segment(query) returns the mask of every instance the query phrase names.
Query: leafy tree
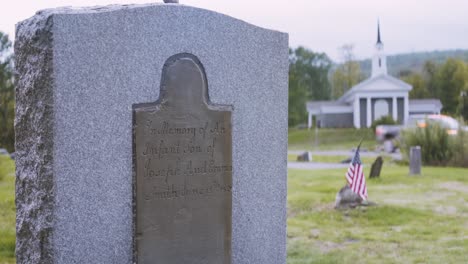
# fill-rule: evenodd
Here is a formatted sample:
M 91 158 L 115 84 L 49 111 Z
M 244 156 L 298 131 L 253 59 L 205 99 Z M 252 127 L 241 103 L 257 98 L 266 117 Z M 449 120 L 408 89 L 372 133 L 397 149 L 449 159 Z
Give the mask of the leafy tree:
M 290 62 L 289 75 L 289 89 L 288 96 L 289 94 L 288 101 L 288 125 L 293 126 L 302 122 L 306 119 L 306 111 L 305 106 L 307 99 L 307 94 L 306 87 L 300 83 L 300 77 L 298 73 L 294 64 Z M 290 48 L 289 52 L 291 57 L 292 51 Z
M 437 72 L 436 77 L 436 82 L 437 90 L 439 93 L 439 97 L 443 105 L 443 111 L 448 114 L 454 115 L 459 111 L 460 97 L 461 93 L 464 89 L 468 83 L 468 72 L 467 65 L 462 61 L 450 58 L 443 64 Z
M 413 72 L 413 71 L 409 69 L 403 69 L 399 71 L 397 77 L 398 75 L 398 78 L 402 79 L 406 78 L 414 73 Z
M 331 67 L 332 63 L 328 56 L 324 53 L 316 53 L 303 47 L 299 47 L 290 53 L 290 62 L 291 66 L 298 76 L 298 82 L 306 88 L 307 92 L 307 99 L 312 100 L 326 100 L 330 99 L 330 84 L 328 78 L 328 73 Z
M 289 107 L 288 111 L 289 115 L 288 122 L 289 126 L 293 126 L 301 123 L 306 122 L 306 105 L 307 100 L 326 100 L 330 99 L 330 84 L 328 78 L 328 73 L 331 67 L 332 63 L 328 56 L 324 53 L 316 53 L 303 47 L 297 47 L 299 48 L 289 50 L 289 59 L 290 63 L 289 72 Z
M 426 90 L 428 91 L 430 99 L 431 98 L 437 98 L 439 97 L 439 93 L 438 88 L 436 83 L 437 73 L 439 69 L 437 65 L 433 62 L 433 61 L 429 60 L 424 63 L 423 70 L 423 79 L 425 80 L 426 86 Z
M 339 48 L 342 58 L 344 62 L 338 66 L 332 75 L 332 97 L 335 99 L 339 98 L 342 95 L 353 86 L 361 81 L 362 77 L 360 65 L 355 59 L 354 52 L 353 53 L 354 46 L 351 44 L 346 44 Z
M 465 86 L 464 90 L 460 93 L 459 112 L 465 121 L 468 120 L 468 86 Z
M 14 90 L 13 79 L 11 42 L 9 40 L 8 36 L 0 31 L 0 147 L 6 148 L 10 151 L 14 151 L 14 131 L 13 127 L 14 117 Z
M 464 61 L 459 59 L 449 58 L 442 64 L 437 64 L 431 60 L 425 61 L 421 75 L 410 70 L 404 70 L 400 71 L 400 78 L 413 86 L 413 90 L 410 93 L 410 98 L 416 99 L 427 98 L 439 98 L 443 105 L 443 112 L 452 115 L 461 115 L 464 119 L 468 119 L 468 66 Z
M 413 89 L 410 91 L 409 96 L 412 99 L 416 99 L 431 98 L 430 92 L 428 91 L 426 83 L 421 74 L 415 73 L 411 73 L 405 77 L 401 78 L 404 79 L 402 80 L 412 85 Z

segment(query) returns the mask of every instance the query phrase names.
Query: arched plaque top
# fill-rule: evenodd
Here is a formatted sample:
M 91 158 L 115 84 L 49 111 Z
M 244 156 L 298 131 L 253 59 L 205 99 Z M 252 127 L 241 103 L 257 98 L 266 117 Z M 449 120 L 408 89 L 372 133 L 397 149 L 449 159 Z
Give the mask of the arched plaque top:
M 206 107 L 209 103 L 207 81 L 204 67 L 196 56 L 188 53 L 181 53 L 172 56 L 168 59 L 166 61 L 163 67 L 161 81 L 159 102 L 169 107 L 186 108 L 190 107 L 191 108 L 204 105 Z
M 182 53 L 170 57 L 164 64 L 161 77 L 160 98 L 154 103 L 133 105 L 133 144 L 135 229 L 135 263 L 187 263 L 230 264 L 232 256 L 231 252 L 232 228 L 232 177 L 233 173 L 232 152 L 232 113 L 228 106 L 210 104 L 208 97 L 208 87 L 204 69 L 200 62 L 193 54 Z

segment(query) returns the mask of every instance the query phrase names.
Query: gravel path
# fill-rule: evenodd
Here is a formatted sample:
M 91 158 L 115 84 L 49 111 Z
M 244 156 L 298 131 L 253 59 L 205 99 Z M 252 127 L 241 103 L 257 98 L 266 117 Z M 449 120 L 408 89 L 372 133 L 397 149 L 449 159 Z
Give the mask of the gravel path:
M 310 162 L 288 162 L 288 168 L 295 169 L 305 169 L 310 170 L 327 169 L 346 168 L 350 165 L 348 164 L 334 163 L 330 163 Z
M 311 151 L 312 155 L 333 156 L 347 156 L 351 157 L 352 156 L 354 152 L 349 150 L 331 150 L 329 151 Z M 389 155 L 394 159 L 400 160 L 402 157 L 401 153 L 386 153 L 370 151 L 360 151 L 360 156 L 363 157 L 376 157 L 380 155 Z M 305 150 L 288 150 L 288 154 L 298 155 L 303 153 L 307 151 Z
M 297 169 L 306 169 L 310 170 L 325 169 L 348 168 L 349 164 L 336 163 L 310 162 L 296 162 L 288 161 L 288 168 Z M 348 150 L 331 150 L 329 151 L 311 151 L 312 159 L 314 155 L 329 156 L 347 156 L 351 157 L 355 152 Z M 360 154 L 361 157 L 376 157 L 380 155 L 390 155 L 394 159 L 402 159 L 401 153 L 390 153 L 392 154 L 370 151 L 361 151 Z M 307 150 L 290 150 L 287 154 L 298 155 L 303 153 Z

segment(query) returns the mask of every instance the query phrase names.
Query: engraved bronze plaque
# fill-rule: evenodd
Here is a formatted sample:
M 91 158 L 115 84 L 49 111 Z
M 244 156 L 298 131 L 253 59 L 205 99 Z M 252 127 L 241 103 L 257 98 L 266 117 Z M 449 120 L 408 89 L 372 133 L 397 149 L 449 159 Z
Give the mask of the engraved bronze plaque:
M 159 100 L 154 103 L 136 104 L 133 108 L 134 179 L 135 223 L 135 257 L 137 263 L 170 263 L 211 264 L 231 263 L 232 163 L 231 107 L 211 104 L 208 97 L 207 81 L 203 66 L 196 57 L 190 54 L 177 54 L 168 59 L 163 68 Z

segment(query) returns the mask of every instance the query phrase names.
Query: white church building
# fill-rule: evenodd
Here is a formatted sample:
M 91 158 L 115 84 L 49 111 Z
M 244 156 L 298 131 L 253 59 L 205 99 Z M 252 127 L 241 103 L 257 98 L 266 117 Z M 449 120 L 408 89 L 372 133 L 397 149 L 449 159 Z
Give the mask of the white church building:
M 442 108 L 441 100 L 435 99 L 431 99 L 409 100 L 409 92 L 413 89 L 411 85 L 389 75 L 387 71 L 386 57 L 384 51 L 384 46 L 380 36 L 380 28 L 378 25 L 377 42 L 375 46 L 375 53 L 372 59 L 372 73 L 370 78 L 354 86 L 336 101 L 313 101 L 307 102 L 306 106 L 308 114 L 308 128 L 312 127 L 314 118 L 317 126 L 322 127 L 345 127 L 366 128 L 370 127 L 373 121 L 379 119 L 384 116 L 390 116 L 396 121 L 401 124 L 406 124 L 410 115 L 433 114 L 439 114 Z

